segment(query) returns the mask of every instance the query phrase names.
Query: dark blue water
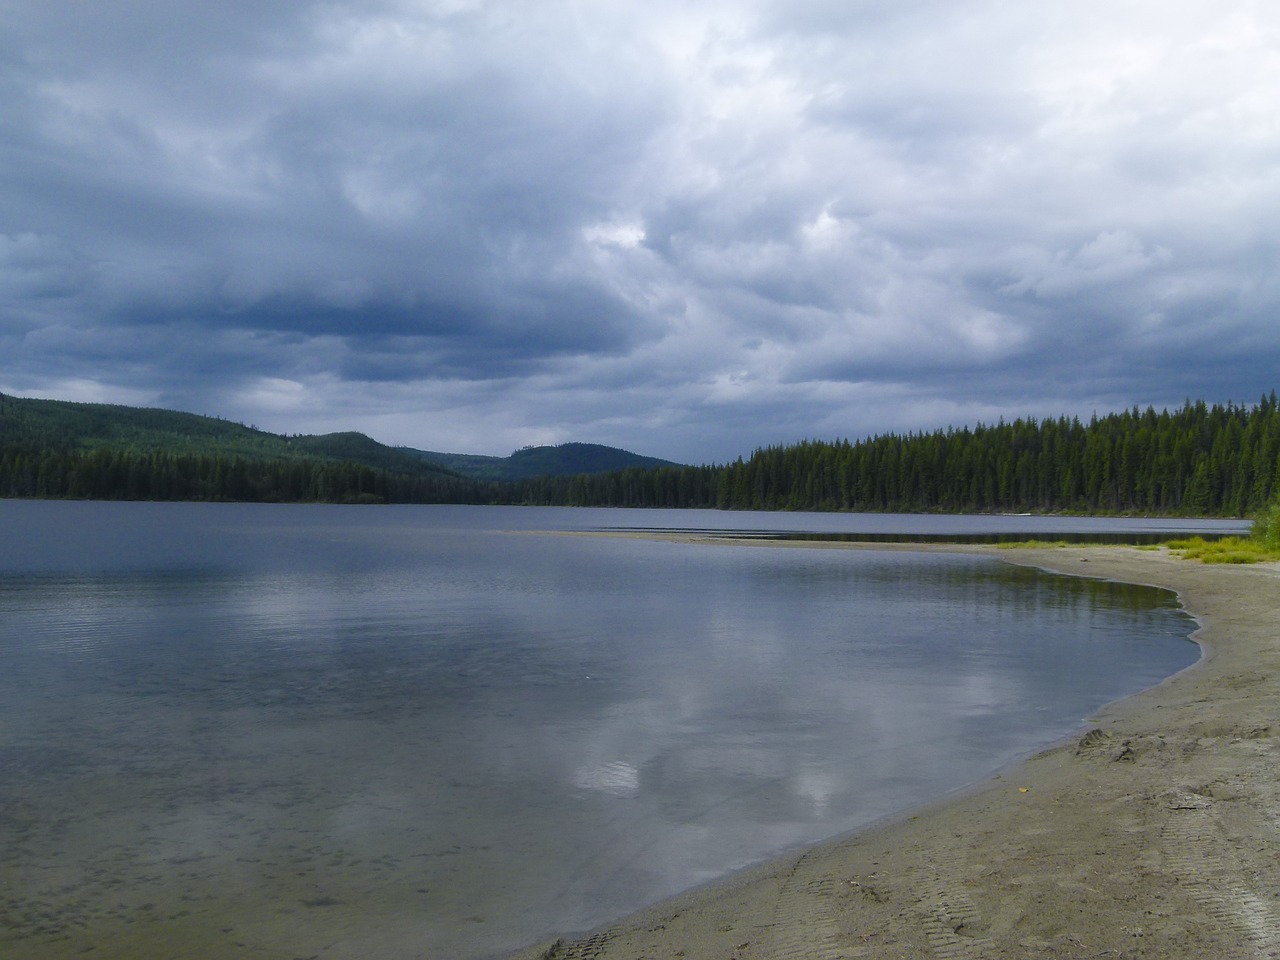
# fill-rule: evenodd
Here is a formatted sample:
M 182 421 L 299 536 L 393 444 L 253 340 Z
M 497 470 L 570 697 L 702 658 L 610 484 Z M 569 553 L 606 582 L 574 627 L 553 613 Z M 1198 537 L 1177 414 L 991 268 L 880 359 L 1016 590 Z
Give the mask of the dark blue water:
M 588 927 L 787 848 L 837 834 L 958 787 L 1073 730 L 1099 704 L 1152 684 L 1196 660 L 1190 624 L 1165 592 L 1050 576 L 985 558 L 954 555 L 702 545 L 539 533 L 625 526 L 828 531 L 891 524 L 887 518 L 520 509 L 0 502 L 0 955 L 7 957 L 483 957 L 561 931 Z M 973 518 L 897 518 L 901 532 L 956 532 Z

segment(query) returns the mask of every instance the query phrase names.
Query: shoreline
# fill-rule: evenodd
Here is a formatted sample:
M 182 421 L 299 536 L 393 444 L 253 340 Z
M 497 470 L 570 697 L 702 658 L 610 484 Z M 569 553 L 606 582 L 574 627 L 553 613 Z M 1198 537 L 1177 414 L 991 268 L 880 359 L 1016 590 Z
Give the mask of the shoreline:
M 662 538 L 780 548 L 889 549 L 980 554 L 1061 574 L 1140 583 L 1173 591 L 1199 626 L 1191 636 L 1203 650 L 1199 661 L 1153 687 L 1099 708 L 1085 732 L 918 809 L 756 866 L 645 909 L 583 936 L 523 950 L 517 960 L 768 960 L 790 958 L 1021 958 L 1037 957 L 1266 958 L 1280 952 L 1280 789 L 1280 726 L 1272 710 L 1280 700 L 1280 564 L 1208 566 L 1155 551 L 1121 547 L 997 548 L 979 545 L 740 541 L 661 533 Z

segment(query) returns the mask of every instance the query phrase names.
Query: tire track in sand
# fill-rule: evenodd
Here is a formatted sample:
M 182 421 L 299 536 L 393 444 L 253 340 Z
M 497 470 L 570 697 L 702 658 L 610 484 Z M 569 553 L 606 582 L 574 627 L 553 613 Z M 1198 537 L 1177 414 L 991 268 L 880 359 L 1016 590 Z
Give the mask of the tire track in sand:
M 542 956 L 542 960 L 595 960 L 603 954 L 609 942 L 619 934 L 619 928 L 614 927 L 580 940 L 568 943 L 558 939 Z
M 1203 795 L 1183 793 L 1174 797 L 1170 804 L 1171 815 L 1163 830 L 1166 862 L 1209 916 L 1253 947 L 1261 959 L 1280 955 L 1280 916 L 1275 905 L 1264 899 L 1247 883 L 1237 856 L 1230 848 L 1211 799 Z
M 846 960 L 871 956 L 869 948 L 849 946 L 842 935 L 838 921 L 837 893 L 841 889 L 839 879 L 819 872 L 809 854 L 800 857 L 779 891 L 771 926 L 773 953 L 772 960 Z
M 914 887 L 914 895 L 925 933 L 934 954 L 942 960 L 979 960 L 990 945 L 991 939 L 975 935 L 984 927 L 980 913 L 955 880 L 956 857 L 944 857 L 927 860 L 917 875 Z

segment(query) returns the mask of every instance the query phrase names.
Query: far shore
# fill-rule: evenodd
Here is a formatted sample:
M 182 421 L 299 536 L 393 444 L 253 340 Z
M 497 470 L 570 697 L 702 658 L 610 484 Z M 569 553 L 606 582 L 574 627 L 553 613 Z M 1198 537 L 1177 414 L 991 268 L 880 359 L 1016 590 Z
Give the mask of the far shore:
M 662 538 L 782 548 L 899 549 L 977 553 L 1067 574 L 1146 584 L 1173 590 L 1201 626 L 1194 637 L 1206 653 L 1199 663 L 1156 687 L 1102 708 L 1079 735 L 944 801 L 866 830 L 778 859 L 644 910 L 603 929 L 525 950 L 520 960 L 838 960 L 842 958 L 1139 958 L 1227 960 L 1280 957 L 1280 692 L 1280 564 L 1207 566 L 1160 551 L 1115 547 L 996 548 L 978 545 L 905 545 L 717 540 L 696 535 L 659 534 Z

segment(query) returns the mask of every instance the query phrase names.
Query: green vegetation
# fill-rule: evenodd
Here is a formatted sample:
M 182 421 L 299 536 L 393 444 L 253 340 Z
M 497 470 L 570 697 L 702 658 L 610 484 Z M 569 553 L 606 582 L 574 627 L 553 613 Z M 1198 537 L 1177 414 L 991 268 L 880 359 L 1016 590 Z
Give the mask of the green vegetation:
M 434 464 L 377 443 L 358 433 L 343 433 L 314 437 L 283 437 L 220 419 L 162 410 L 15 398 L 0 395 L 0 496 L 106 499 L 376 502 L 407 500 L 443 502 L 474 501 L 477 485 Z
M 1247 564 L 1261 562 L 1280 561 L 1280 501 L 1276 501 L 1254 519 L 1250 536 L 1246 538 L 1240 537 L 1229 537 L 1207 542 L 1201 537 L 1170 541 L 1165 545 L 1184 558 L 1198 560 L 1205 563 Z
M 621 449 L 596 444 L 566 443 L 561 445 L 525 447 L 504 458 L 473 455 L 439 453 L 411 450 L 407 451 L 467 477 L 481 481 L 512 482 L 547 476 L 573 476 L 619 472 L 630 469 L 680 468 L 677 464 L 656 458 L 640 456 Z
M 1166 541 L 1161 544 L 1135 545 L 1136 549 L 1154 551 L 1165 548 L 1185 559 L 1211 564 L 1247 564 L 1280 560 L 1280 502 L 1276 502 L 1256 517 L 1249 537 L 1232 536 L 1208 540 L 1200 536 Z M 1065 541 L 1029 540 L 997 543 L 998 549 L 1059 548 L 1070 546 L 1104 546 L 1105 544 L 1069 543 Z
M 478 484 L 443 473 L 397 474 L 353 462 L 304 457 L 277 459 L 101 449 L 87 452 L 9 449 L 0 454 L 0 496 L 51 498 L 153 500 L 232 500 L 262 502 L 476 502 Z
M 1280 500 L 1277 500 L 1254 519 L 1251 535 L 1265 549 L 1274 553 L 1280 554 Z
M 587 443 L 519 450 L 509 458 L 471 457 L 386 447 L 357 432 L 286 438 L 222 420 L 160 410 L 0 397 L 0 496 L 159 499 L 299 500 L 491 503 L 720 509 L 1121 514 L 1240 517 L 1261 514 L 1255 538 L 1272 551 L 1280 548 L 1280 406 L 1274 392 L 1252 407 L 1189 402 L 1175 412 L 1135 409 L 1083 422 L 1075 418 L 1025 420 L 907 435 L 886 434 L 856 441 L 814 441 L 764 448 L 724 466 L 678 466 Z
M 1258 541 L 1251 538 L 1228 537 L 1217 540 L 1207 541 L 1200 537 L 1169 541 L 1167 547 L 1185 559 L 1196 560 L 1211 564 L 1245 564 L 1280 559 L 1280 554 L 1268 550 Z
M 919 434 L 875 436 L 855 443 L 814 441 L 759 449 L 749 458 L 720 467 L 690 467 L 560 479 L 527 491 L 533 501 L 591 505 L 697 507 L 754 510 L 828 510 L 878 512 L 1012 512 L 1245 517 L 1265 507 L 1280 490 L 1280 407 L 1274 392 L 1253 407 L 1188 402 L 1177 411 L 1133 410 L 1083 422 L 1074 418 L 1028 420 Z
M 225 500 L 271 502 L 342 502 L 521 503 L 529 496 L 514 480 L 536 476 L 539 471 L 577 473 L 650 465 L 674 465 L 599 445 L 576 444 L 520 450 L 509 458 L 458 457 L 458 461 L 486 461 L 490 465 L 481 470 L 454 469 L 423 451 L 385 446 L 358 432 L 286 437 L 216 418 L 156 409 L 16 398 L 0 395 L 0 497 L 155 500 Z

